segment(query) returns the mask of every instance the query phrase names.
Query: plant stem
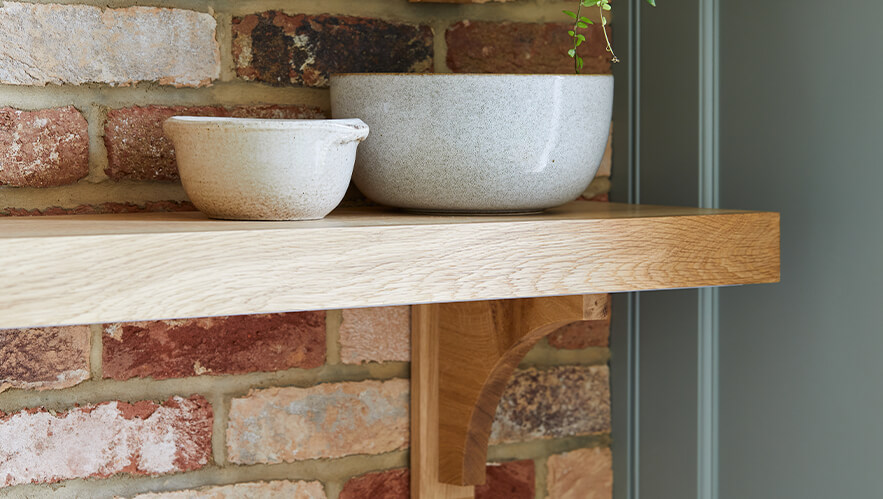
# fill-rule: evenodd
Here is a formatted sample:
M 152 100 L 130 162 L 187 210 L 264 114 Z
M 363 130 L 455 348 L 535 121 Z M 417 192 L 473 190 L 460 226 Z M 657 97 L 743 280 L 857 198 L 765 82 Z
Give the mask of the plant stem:
M 573 29 L 574 34 L 573 38 L 574 42 L 573 50 L 574 49 L 574 65 L 575 75 L 580 73 L 579 67 L 577 61 L 577 56 L 576 51 L 578 47 L 578 38 L 576 37 L 577 29 L 579 28 L 578 23 L 579 23 L 582 4 L 580 2 L 576 13 L 576 17 Z
M 607 48 L 606 50 L 610 52 L 612 56 L 612 61 L 610 62 L 616 63 L 620 61 L 616 56 L 614 52 L 606 30 L 606 22 L 604 22 L 604 12 L 602 4 L 599 3 L 599 7 L 600 13 L 602 20 L 602 29 L 607 44 Z

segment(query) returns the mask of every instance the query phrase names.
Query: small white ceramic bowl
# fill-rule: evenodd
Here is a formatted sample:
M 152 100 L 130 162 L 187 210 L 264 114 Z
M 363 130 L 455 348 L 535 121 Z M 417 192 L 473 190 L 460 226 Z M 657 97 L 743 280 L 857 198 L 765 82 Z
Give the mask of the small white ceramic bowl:
M 351 179 L 357 145 L 368 136 L 368 126 L 359 119 L 317 120 L 286 120 L 180 116 L 166 120 L 163 129 L 174 144 L 181 181 L 189 198 L 198 209 L 213 218 L 243 220 L 305 220 L 322 218 L 337 206 L 343 198 Z

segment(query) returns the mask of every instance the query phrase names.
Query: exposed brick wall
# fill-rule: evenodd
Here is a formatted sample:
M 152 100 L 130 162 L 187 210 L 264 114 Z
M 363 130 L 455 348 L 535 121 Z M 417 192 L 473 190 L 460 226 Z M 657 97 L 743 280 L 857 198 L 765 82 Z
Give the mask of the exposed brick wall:
M 410 308 L 378 308 L 0 331 L 0 496 L 43 497 L 59 482 L 70 497 L 191 498 L 199 497 L 408 498 Z M 313 0 L 260 0 L 250 3 L 167 0 L 162 8 L 135 6 L 123 0 L 58 2 L 33 0 L 29 3 L 3 2 L 0 8 L 0 217 L 193 210 L 178 181 L 173 148 L 161 131 L 162 119 L 179 114 L 315 119 L 330 115 L 327 85 L 330 73 L 344 71 L 570 73 L 569 44 L 560 12 L 567 2 L 511 2 L 503 9 L 491 1 L 469 8 L 431 3 L 339 1 L 327 12 Z M 611 497 L 608 321 L 572 324 L 548 338 L 513 377 L 496 414 L 487 484 L 477 489 L 478 498 Z M 589 72 L 610 73 L 610 63 L 595 26 L 582 50 Z M 606 201 L 612 151 L 608 150 L 598 176 L 583 198 Z
M 355 364 L 368 362 L 405 361 L 410 360 L 410 308 L 406 306 L 384 307 L 343 310 L 339 336 L 342 363 Z
M 430 26 L 393 22 L 372 18 L 331 15 L 289 15 L 275 10 L 233 18 L 233 54 L 238 76 L 244 79 L 276 85 L 301 85 L 327 88 L 330 74 L 337 72 L 427 72 L 433 69 L 433 34 Z
M 10 388 L 35 389 L 39 390 L 68 388 L 90 378 L 90 344 L 91 332 L 89 326 L 48 327 L 47 328 L 0 330 L 0 392 Z
M 580 449 L 566 453 L 552 456 L 547 460 L 547 491 L 550 499 L 609 499 L 612 495 L 613 478 L 612 467 L 612 457 L 610 449 L 593 448 L 591 449 Z
M 221 116 L 288 119 L 324 118 L 322 111 L 316 107 L 264 105 L 262 106 L 238 106 L 231 108 L 220 106 L 137 106 L 120 109 L 112 109 L 108 113 L 104 129 L 104 142 L 108 156 L 108 165 L 105 172 L 112 180 L 161 181 L 170 181 L 179 179 L 174 150 L 170 140 L 165 137 L 162 130 L 162 123 L 168 118 L 181 115 L 200 116 Z
M 133 404 L 115 401 L 73 409 L 63 413 L 55 413 L 44 410 L 23 410 L 16 413 L 0 416 L 0 440 L 3 444 L 0 454 L 0 485 L 14 485 L 24 483 L 51 483 L 66 479 L 92 477 L 106 478 L 117 473 L 127 473 L 139 475 L 156 475 L 196 470 L 208 464 L 211 458 L 212 408 L 203 397 L 175 397 L 162 404 L 142 400 Z
M 463 21 L 448 28 L 446 32 L 448 66 L 455 73 L 522 73 L 565 74 L 574 72 L 572 59 L 560 56 L 572 43 L 567 31 L 573 27 L 567 23 L 530 23 Z M 596 24 L 585 30 L 587 41 L 579 47 L 578 52 L 585 62 L 583 72 L 587 74 L 610 74 L 611 53 L 607 52 L 600 25 Z
M 61 108 L 32 111 L 22 111 L 9 108 L 0 108 L 0 148 L 4 152 L 0 159 L 0 186 L 5 185 L 13 187 L 52 187 L 74 183 L 88 174 L 88 141 L 87 122 L 81 113 L 72 106 Z
M 103 377 L 122 380 L 138 377 L 162 379 L 201 375 L 245 374 L 251 372 L 284 370 L 294 368 L 315 368 L 324 364 L 326 335 L 324 312 L 304 312 L 284 314 L 273 314 L 165 321 L 108 324 L 103 326 Z

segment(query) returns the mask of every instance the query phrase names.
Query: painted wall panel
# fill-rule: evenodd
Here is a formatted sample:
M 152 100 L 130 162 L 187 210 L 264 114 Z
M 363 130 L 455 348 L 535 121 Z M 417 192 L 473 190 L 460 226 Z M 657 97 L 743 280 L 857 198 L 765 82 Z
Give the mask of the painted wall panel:
M 782 212 L 782 284 L 724 289 L 720 299 L 720 495 L 721 499 L 785 499 L 874 498 L 883 496 L 883 284 L 883 32 L 883 3 L 873 0 L 832 3 L 819 0 L 778 0 L 774 2 L 720 2 L 721 206 Z

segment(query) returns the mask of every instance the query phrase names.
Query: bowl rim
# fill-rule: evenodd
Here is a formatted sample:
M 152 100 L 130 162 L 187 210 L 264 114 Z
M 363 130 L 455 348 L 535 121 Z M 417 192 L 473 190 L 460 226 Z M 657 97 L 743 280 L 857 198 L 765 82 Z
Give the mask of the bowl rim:
M 168 118 L 164 122 L 164 126 L 197 127 L 219 128 L 228 129 L 232 128 L 250 130 L 287 130 L 310 129 L 345 130 L 349 131 L 367 129 L 368 125 L 358 118 L 316 119 L 291 119 L 226 117 L 181 115 Z

